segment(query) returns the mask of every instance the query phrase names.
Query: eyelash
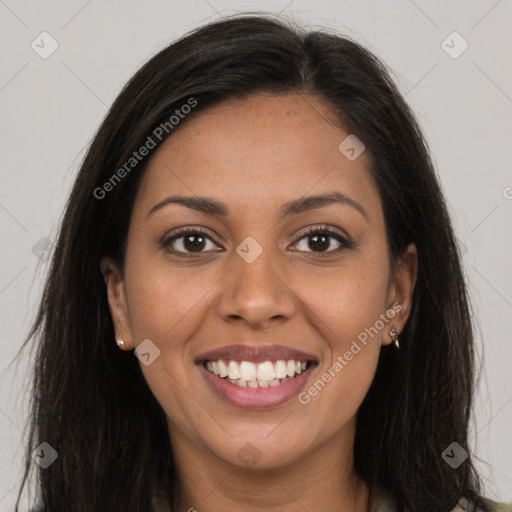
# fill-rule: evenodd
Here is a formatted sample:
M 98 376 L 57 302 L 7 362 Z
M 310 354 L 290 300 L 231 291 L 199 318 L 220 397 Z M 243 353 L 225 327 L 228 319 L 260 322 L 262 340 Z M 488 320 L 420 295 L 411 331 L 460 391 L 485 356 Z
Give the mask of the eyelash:
M 353 247 L 352 243 L 348 241 L 345 237 L 325 226 L 308 228 L 307 228 L 293 245 L 295 245 L 303 239 L 316 234 L 322 234 L 334 239 L 342 245 L 338 249 L 332 250 L 322 253 L 323 252 L 316 253 L 313 251 L 305 251 L 318 255 L 319 257 L 332 255 Z M 188 257 L 193 258 L 201 255 L 204 252 L 194 253 L 190 253 L 178 251 L 169 247 L 173 242 L 184 237 L 191 234 L 195 235 L 199 235 L 215 243 L 217 243 L 206 231 L 196 228 L 180 228 L 171 236 L 165 237 L 160 243 L 161 248 L 169 251 L 182 257 Z

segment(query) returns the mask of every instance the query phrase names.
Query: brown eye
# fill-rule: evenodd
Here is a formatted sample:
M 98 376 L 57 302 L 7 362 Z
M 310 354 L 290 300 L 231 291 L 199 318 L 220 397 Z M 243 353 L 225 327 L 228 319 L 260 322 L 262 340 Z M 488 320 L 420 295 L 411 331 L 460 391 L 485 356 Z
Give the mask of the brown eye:
M 295 244 L 299 251 L 311 252 L 323 254 L 329 254 L 336 253 L 351 247 L 351 244 L 342 235 L 327 228 L 312 228 L 307 231 Z M 334 245 L 338 244 L 337 247 L 332 248 L 334 239 Z M 305 239 L 305 244 L 300 242 Z
M 223 250 L 214 248 L 219 246 L 204 230 L 192 228 L 183 228 L 161 240 L 160 246 L 172 253 L 186 257 L 189 256 L 199 255 L 207 252 Z M 330 255 L 352 247 L 351 243 L 342 235 L 330 229 L 326 228 L 317 227 L 308 229 L 299 239 L 294 245 L 299 251 L 316 253 L 320 255 Z M 332 248 L 333 244 L 338 246 Z
M 161 246 L 173 252 L 185 255 L 190 254 L 199 254 L 214 249 L 216 245 L 211 238 L 203 230 L 188 228 L 186 228 L 171 236 L 167 237 L 161 242 Z

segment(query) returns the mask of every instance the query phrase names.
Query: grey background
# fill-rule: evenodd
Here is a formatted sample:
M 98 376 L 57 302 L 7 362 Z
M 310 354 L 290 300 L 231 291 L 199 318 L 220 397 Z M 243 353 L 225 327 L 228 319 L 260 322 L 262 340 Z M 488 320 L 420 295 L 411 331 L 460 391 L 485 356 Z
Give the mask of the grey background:
M 1 66 L 0 77 L 1 158 L 0 223 L 2 245 L 0 272 L 0 510 L 12 510 L 21 472 L 29 375 L 27 353 L 17 370 L 11 362 L 26 335 L 41 290 L 46 262 L 36 254 L 42 238 L 54 239 L 62 210 L 85 149 L 120 89 L 143 62 L 178 36 L 219 16 L 247 10 L 282 13 L 309 26 L 333 28 L 360 41 L 387 63 L 427 136 L 463 250 L 465 268 L 473 299 L 483 373 L 476 398 L 472 445 L 482 461 L 479 465 L 489 498 L 512 502 L 512 395 L 510 330 L 512 314 L 511 228 L 512 212 L 511 132 L 512 122 L 512 2 L 508 0 L 452 1 L 400 0 L 371 1 L 325 0 L 314 2 L 281 0 L 276 2 L 211 0 L 129 2 L 92 0 L 54 1 L 30 1 L 0 0 Z M 45 60 L 30 45 L 46 30 L 60 46 Z M 444 50 L 460 53 L 462 41 L 449 35 L 456 30 L 470 46 L 456 59 Z

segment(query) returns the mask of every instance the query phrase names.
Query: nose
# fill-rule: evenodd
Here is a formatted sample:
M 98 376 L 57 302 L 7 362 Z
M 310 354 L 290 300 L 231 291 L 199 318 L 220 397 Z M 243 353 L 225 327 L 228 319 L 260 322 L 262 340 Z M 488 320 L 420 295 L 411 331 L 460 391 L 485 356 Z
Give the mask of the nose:
M 250 262 L 237 254 L 233 255 L 233 263 L 231 269 L 224 278 L 219 299 L 217 305 L 218 313 L 224 321 L 244 323 L 253 329 L 263 330 L 277 323 L 284 322 L 292 317 L 297 304 L 297 299 L 292 289 L 291 284 L 287 282 L 283 268 L 285 263 L 281 264 L 277 261 L 278 256 L 269 249 L 265 249 L 254 261 Z

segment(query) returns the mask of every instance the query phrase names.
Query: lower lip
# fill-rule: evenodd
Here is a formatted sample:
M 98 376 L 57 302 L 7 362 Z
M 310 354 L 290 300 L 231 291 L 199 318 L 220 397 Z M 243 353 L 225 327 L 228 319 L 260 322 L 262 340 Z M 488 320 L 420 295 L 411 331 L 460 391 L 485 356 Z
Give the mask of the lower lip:
M 217 376 L 206 369 L 203 364 L 197 364 L 199 369 L 206 381 L 216 394 L 234 406 L 246 408 L 266 408 L 275 407 L 281 405 L 300 393 L 305 386 L 312 369 L 313 365 L 310 366 L 299 375 L 285 382 L 275 386 L 263 388 L 252 388 L 239 386 L 231 383 L 225 379 Z

